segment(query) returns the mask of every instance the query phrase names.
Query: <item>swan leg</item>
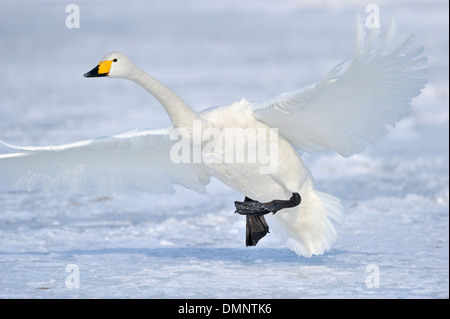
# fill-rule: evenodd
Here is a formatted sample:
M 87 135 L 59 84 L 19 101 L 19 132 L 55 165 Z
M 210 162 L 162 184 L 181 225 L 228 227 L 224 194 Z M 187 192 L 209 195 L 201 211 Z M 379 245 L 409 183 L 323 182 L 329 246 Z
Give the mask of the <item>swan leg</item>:
M 274 214 L 281 209 L 294 207 L 300 204 L 301 198 L 298 193 L 293 193 L 292 197 L 288 200 L 275 200 L 265 203 L 258 202 L 247 197 L 245 197 L 244 202 L 235 201 L 236 213 L 243 215 L 246 215 L 246 246 L 256 246 L 257 242 L 269 232 L 269 228 L 265 220 L 264 215 L 271 212 Z

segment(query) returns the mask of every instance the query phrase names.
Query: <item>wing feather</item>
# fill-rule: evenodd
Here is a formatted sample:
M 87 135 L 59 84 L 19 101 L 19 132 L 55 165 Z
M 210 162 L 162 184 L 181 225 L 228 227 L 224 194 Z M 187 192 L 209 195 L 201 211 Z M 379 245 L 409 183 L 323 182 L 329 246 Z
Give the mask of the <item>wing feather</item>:
M 174 193 L 173 185 L 177 184 L 199 192 L 205 192 L 205 185 L 209 183 L 210 176 L 205 165 L 192 163 L 174 163 L 170 158 L 170 149 L 177 141 L 170 139 L 170 130 L 134 131 L 112 136 L 58 146 L 40 147 L 18 147 L 3 143 L 8 147 L 16 151 L 15 153 L 0 155 L 0 185 L 26 190 L 43 189 L 49 191 L 66 191 L 83 194 L 100 194 L 104 195 L 128 192 L 132 190 L 160 193 Z
M 295 146 L 308 152 L 323 151 L 331 149 L 346 157 L 362 151 L 368 143 L 376 143 L 387 131 L 387 125 L 393 126 L 410 111 L 411 99 L 420 94 L 421 89 L 425 86 L 427 71 L 425 67 L 427 59 L 420 56 L 423 52 L 423 46 L 413 48 L 415 36 L 411 35 L 395 49 L 391 50 L 397 29 L 396 23 L 393 18 L 383 38 L 378 29 L 372 29 L 366 37 L 361 19 L 358 17 L 357 30 L 357 53 L 351 64 L 345 73 L 340 73 L 343 62 L 332 69 L 323 81 L 302 89 L 285 93 L 265 104 L 255 107 L 254 112 L 258 119 L 276 129 Z

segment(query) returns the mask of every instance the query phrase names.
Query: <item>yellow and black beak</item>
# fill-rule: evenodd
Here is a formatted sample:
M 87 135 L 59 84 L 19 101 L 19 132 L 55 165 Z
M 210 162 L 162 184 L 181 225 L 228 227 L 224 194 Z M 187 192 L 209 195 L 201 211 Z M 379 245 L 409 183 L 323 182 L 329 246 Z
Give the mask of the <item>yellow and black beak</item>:
M 103 61 L 100 61 L 98 65 L 90 71 L 84 74 L 84 77 L 101 77 L 108 76 L 111 68 L 112 60 L 107 60 Z

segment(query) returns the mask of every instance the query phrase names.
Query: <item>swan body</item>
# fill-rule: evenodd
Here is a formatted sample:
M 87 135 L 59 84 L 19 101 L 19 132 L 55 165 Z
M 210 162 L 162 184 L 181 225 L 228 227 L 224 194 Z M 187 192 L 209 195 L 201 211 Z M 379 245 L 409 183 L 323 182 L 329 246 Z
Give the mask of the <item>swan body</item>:
M 344 74 L 340 72 L 341 64 L 332 69 L 323 81 L 300 90 L 285 93 L 266 103 L 255 104 L 243 99 L 229 106 L 195 112 L 170 89 L 137 67 L 122 53 L 108 53 L 93 70 L 84 75 L 88 77 L 114 77 L 132 80 L 153 95 L 166 110 L 174 126 L 161 130 L 134 130 L 111 136 L 64 145 L 43 147 L 18 147 L 3 143 L 16 152 L 0 155 L 0 184 L 11 188 L 31 190 L 39 188 L 47 190 L 63 190 L 77 193 L 114 194 L 134 190 L 158 193 L 174 193 L 173 185 L 177 184 L 203 193 L 212 176 L 246 196 L 258 201 L 266 202 L 275 198 L 288 199 L 294 191 L 302 195 L 302 204 L 266 216 L 269 227 L 296 253 L 308 257 L 324 253 L 336 239 L 335 224 L 339 222 L 342 209 L 338 199 L 315 189 L 312 175 L 299 156 L 298 149 L 310 152 L 333 150 L 346 157 L 362 151 L 367 143 L 376 143 L 387 131 L 387 124 L 392 126 L 409 112 L 411 99 L 418 95 L 426 82 L 425 58 L 420 56 L 424 47 L 413 48 L 413 35 L 397 48 L 391 49 L 397 27 L 393 19 L 384 37 L 375 28 L 366 36 L 360 18 L 357 25 L 357 48 L 354 60 Z M 231 128 L 239 128 L 242 149 L 248 153 L 243 161 L 226 161 L 230 151 L 226 146 L 232 138 L 222 133 Z M 269 161 L 256 152 L 250 159 L 250 147 L 256 145 L 268 152 L 274 148 Z M 174 156 L 187 151 L 185 141 L 189 147 L 189 157 L 174 162 Z

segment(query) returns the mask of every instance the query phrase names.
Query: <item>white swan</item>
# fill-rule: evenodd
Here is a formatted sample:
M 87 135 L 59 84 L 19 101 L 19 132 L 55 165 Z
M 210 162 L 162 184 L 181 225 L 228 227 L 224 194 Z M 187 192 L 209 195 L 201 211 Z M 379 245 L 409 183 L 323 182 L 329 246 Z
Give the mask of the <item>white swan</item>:
M 362 23 L 358 18 L 356 56 L 345 73 L 340 73 L 341 64 L 332 69 L 323 81 L 297 91 L 285 93 L 265 104 L 251 104 L 244 99 L 229 106 L 211 109 L 198 113 L 185 104 L 175 93 L 134 65 L 125 55 L 118 53 L 107 54 L 95 69 L 85 75 L 129 79 L 140 85 L 154 96 L 166 110 L 174 126 L 164 130 L 136 131 L 64 145 L 45 147 L 19 147 L 3 144 L 20 152 L 0 155 L 0 184 L 7 187 L 31 190 L 38 188 L 49 190 L 65 190 L 77 193 L 117 193 L 135 190 L 159 193 L 172 193 L 174 183 L 202 193 L 212 176 L 256 201 L 247 200 L 247 204 L 270 201 L 276 199 L 293 205 L 283 206 L 281 211 L 266 216 L 270 228 L 297 254 L 307 256 L 324 253 L 336 239 L 335 223 L 340 219 L 341 209 L 338 199 L 314 189 L 312 174 L 301 160 L 296 149 L 312 152 L 331 149 L 346 157 L 364 150 L 366 142 L 375 143 L 387 132 L 387 125 L 393 125 L 409 112 L 411 99 L 419 94 L 426 82 L 425 57 L 420 57 L 424 47 L 413 48 L 414 35 L 392 50 L 397 24 L 392 20 L 384 37 L 380 36 L 379 30 L 373 28 L 366 37 Z M 264 173 L 260 170 L 269 164 L 258 156 L 256 160 L 237 163 L 223 160 L 226 152 L 219 142 L 226 142 L 226 137 L 221 136 L 205 151 L 206 143 L 228 128 L 242 128 L 244 147 L 250 147 L 253 132 L 265 132 L 264 148 L 275 145 L 277 165 L 274 170 Z M 193 154 L 187 154 L 187 161 L 173 160 L 184 151 L 180 144 L 190 137 Z M 264 232 L 254 243 L 265 234 L 264 218 L 248 219 L 248 227 Z M 286 201 L 295 193 L 301 194 L 301 204 Z M 272 128 L 279 129 L 275 140 L 268 139 Z M 200 151 L 201 158 L 195 158 L 194 148 Z M 207 133 L 210 139 L 200 140 Z M 262 225 L 251 225 L 260 221 Z

